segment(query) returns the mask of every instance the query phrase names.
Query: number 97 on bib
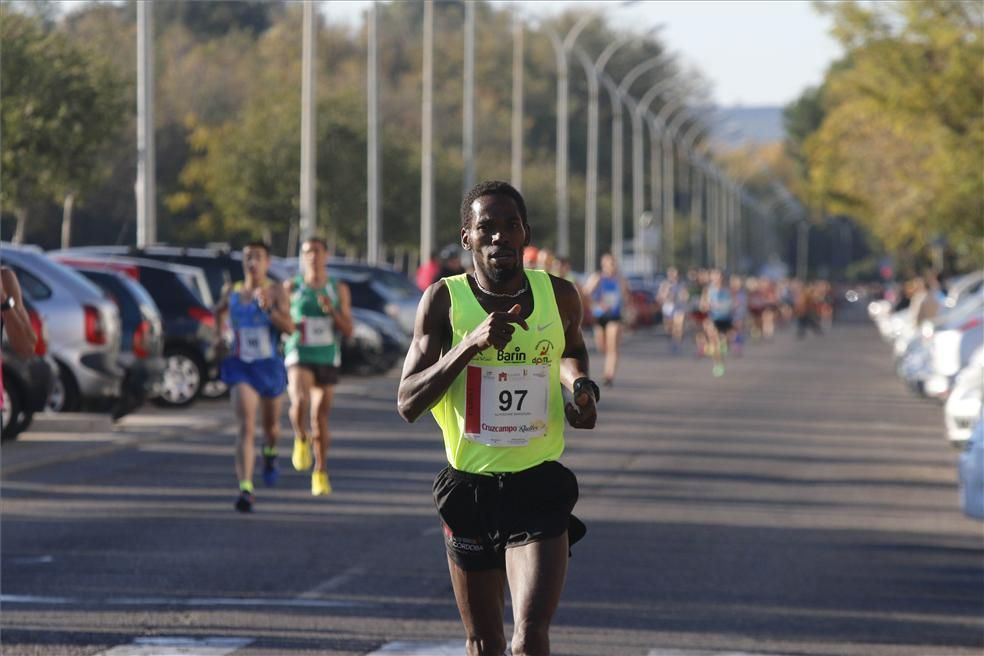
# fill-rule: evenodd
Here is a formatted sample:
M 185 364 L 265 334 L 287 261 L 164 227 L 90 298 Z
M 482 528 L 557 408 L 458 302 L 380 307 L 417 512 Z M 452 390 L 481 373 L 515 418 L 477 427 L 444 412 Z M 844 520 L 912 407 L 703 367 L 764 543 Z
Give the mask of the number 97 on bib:
M 548 365 L 500 367 L 469 365 L 466 370 L 465 414 L 464 438 L 492 447 L 526 446 L 531 439 L 545 435 L 547 430 L 547 403 L 550 377 Z

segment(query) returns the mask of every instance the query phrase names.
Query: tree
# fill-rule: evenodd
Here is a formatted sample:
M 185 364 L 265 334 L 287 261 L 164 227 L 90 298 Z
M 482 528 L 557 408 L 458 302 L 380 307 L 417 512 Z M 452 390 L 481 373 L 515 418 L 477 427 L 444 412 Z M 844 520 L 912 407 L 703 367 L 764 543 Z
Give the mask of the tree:
M 984 217 L 984 177 L 980 166 L 984 143 L 984 7 L 955 0 L 934 0 L 920 3 L 876 4 L 852 2 L 818 5 L 835 19 L 834 33 L 849 51 L 850 66 L 830 70 L 825 81 L 824 103 L 825 115 L 820 127 L 803 142 L 809 166 L 809 188 L 812 203 L 829 213 L 848 213 L 866 224 L 877 238 L 895 253 L 919 255 L 942 236 L 968 266 L 984 263 L 981 228 Z
M 14 241 L 23 239 L 31 206 L 46 201 L 64 201 L 69 209 L 75 197 L 89 189 L 106 171 L 98 155 L 117 131 L 127 115 L 125 84 L 112 68 L 91 53 L 74 45 L 59 31 L 45 31 L 40 20 L 0 9 L 0 103 L 0 130 L 3 134 L 1 203 L 3 208 L 14 213 L 17 219 Z

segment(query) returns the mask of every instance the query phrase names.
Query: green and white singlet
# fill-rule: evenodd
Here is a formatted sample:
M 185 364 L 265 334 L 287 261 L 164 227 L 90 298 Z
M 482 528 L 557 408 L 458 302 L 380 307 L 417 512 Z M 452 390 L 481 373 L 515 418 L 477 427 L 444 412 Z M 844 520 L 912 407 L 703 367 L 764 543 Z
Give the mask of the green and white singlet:
M 560 361 L 566 346 L 564 329 L 549 273 L 527 269 L 526 274 L 534 300 L 533 312 L 526 320 L 528 331 L 518 325 L 505 349 L 488 348 L 474 357 L 431 410 L 442 430 L 449 464 L 457 470 L 473 473 L 501 473 L 521 471 L 560 457 L 564 448 L 564 404 L 560 379 Z M 488 316 L 471 290 L 466 273 L 444 279 L 451 297 L 452 347 L 458 344 Z
M 319 365 L 340 366 L 340 347 L 334 320 L 330 313 L 324 313 L 318 300 L 318 295 L 325 294 L 336 308 L 339 302 L 339 296 L 336 282 L 330 278 L 324 287 L 317 289 L 307 286 L 301 276 L 294 278 L 292 293 L 290 299 L 290 315 L 296 326 L 295 330 L 288 339 L 285 346 L 285 364 L 289 366 L 301 363 Z

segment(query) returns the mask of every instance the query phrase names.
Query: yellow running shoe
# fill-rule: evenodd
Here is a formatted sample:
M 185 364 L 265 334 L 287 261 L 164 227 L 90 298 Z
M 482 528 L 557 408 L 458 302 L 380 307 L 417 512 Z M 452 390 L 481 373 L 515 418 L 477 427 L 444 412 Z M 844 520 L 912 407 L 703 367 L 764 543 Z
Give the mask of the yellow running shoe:
M 299 437 L 295 436 L 292 455 L 292 462 L 293 466 L 296 471 L 305 471 L 311 468 L 312 464 L 312 457 L 310 445 L 308 441 Z
M 312 473 L 311 484 L 311 491 L 313 496 L 326 496 L 332 494 L 332 488 L 326 471 L 315 471 Z

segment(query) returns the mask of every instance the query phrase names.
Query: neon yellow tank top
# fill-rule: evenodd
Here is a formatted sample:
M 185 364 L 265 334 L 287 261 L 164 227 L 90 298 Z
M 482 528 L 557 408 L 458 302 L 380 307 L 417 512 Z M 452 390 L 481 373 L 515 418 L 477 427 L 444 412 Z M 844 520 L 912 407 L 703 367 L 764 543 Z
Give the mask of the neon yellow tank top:
M 559 363 L 566 346 L 564 330 L 549 274 L 535 270 L 525 270 L 534 300 L 533 312 L 526 320 L 529 330 L 517 326 L 508 345 L 501 351 L 489 348 L 474 357 L 431 410 L 443 433 L 448 462 L 457 470 L 474 473 L 499 473 L 520 471 L 560 457 L 564 448 L 564 413 Z M 452 347 L 458 344 L 488 316 L 472 292 L 465 274 L 444 278 L 450 294 L 451 306 Z

